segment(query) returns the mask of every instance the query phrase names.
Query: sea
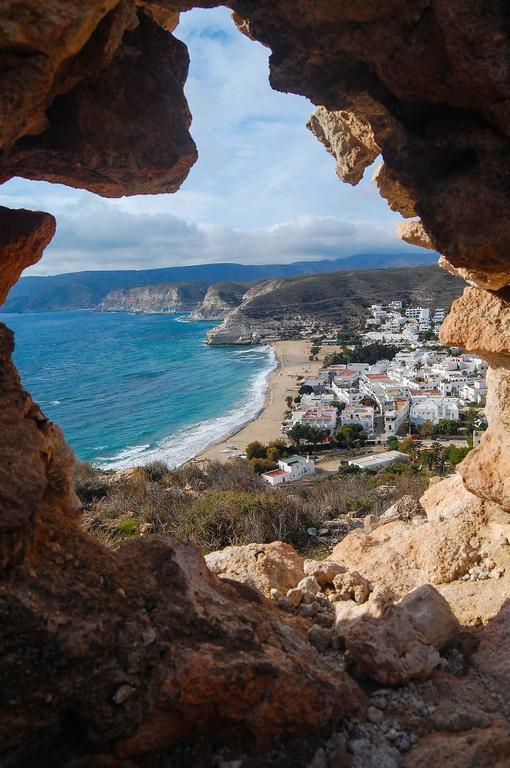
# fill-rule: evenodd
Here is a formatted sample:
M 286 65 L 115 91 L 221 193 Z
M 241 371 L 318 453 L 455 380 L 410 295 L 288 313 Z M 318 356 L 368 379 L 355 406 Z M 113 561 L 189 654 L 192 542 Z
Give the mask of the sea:
M 162 460 L 171 468 L 179 466 L 207 447 L 231 435 L 258 414 L 263 407 L 270 373 L 277 365 L 272 348 L 265 346 L 244 347 L 210 346 L 205 344 L 206 333 L 216 324 L 212 322 L 187 322 L 184 315 L 111 313 L 88 311 L 64 311 L 36 314 L 2 314 L 0 320 L 15 332 L 15 361 L 25 386 L 48 417 L 59 424 L 78 458 L 106 469 L 118 469 Z

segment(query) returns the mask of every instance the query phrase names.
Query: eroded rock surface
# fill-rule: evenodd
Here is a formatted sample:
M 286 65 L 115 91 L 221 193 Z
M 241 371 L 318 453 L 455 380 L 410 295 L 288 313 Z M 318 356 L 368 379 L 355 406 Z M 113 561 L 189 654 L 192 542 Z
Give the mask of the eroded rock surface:
M 10 289 L 16 282 L 25 268 L 35 263 L 40 259 L 45 248 L 54 235 L 56 226 L 54 217 L 49 214 L 41 212 L 34 212 L 22 209 L 13 210 L 0 206 L 0 303 L 4 302 Z
M 232 579 L 258 590 L 269 598 L 273 588 L 285 591 L 294 587 L 304 578 L 304 558 L 297 553 L 292 546 L 281 542 L 273 542 L 269 544 L 250 544 L 242 546 L 231 546 L 206 555 L 206 562 L 209 569 L 222 578 Z

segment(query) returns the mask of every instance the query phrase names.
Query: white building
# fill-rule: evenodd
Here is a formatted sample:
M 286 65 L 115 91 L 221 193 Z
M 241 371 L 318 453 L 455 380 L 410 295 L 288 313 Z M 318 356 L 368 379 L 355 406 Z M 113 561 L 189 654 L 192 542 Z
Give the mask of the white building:
M 365 470 L 376 470 L 395 463 L 406 462 L 410 461 L 408 455 L 398 451 L 383 451 L 385 452 L 373 453 L 365 456 L 352 459 L 348 461 L 349 465 L 358 467 Z
M 487 392 L 487 384 L 485 380 L 476 380 L 461 387 L 459 391 L 459 395 L 462 400 L 466 402 L 473 402 L 479 405 L 485 405 Z
M 261 477 L 272 486 L 276 486 L 295 481 L 300 480 L 315 473 L 315 466 L 312 460 L 308 456 L 305 458 L 298 455 L 293 455 L 287 458 L 279 460 L 277 469 L 262 474 Z
M 418 397 L 412 405 L 410 409 L 410 418 L 413 423 L 418 425 L 430 420 L 433 424 L 437 424 L 439 420 L 444 419 L 459 420 L 459 408 L 456 400 L 448 397 L 428 396 L 424 395 L 423 397 Z
M 374 409 L 372 406 L 354 405 L 348 405 L 341 413 L 340 417 L 342 426 L 358 424 L 369 437 L 374 433 Z
M 333 433 L 336 428 L 337 422 L 337 409 L 334 407 L 324 407 L 320 408 L 311 408 L 306 410 L 303 414 L 300 423 L 324 430 L 328 429 Z

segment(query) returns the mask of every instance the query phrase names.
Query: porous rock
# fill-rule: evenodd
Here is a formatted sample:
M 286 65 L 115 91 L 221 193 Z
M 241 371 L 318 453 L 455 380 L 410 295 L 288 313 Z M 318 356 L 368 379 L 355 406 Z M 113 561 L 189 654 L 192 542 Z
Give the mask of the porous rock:
M 504 720 L 495 721 L 489 728 L 473 728 L 460 733 L 448 733 L 443 730 L 423 736 L 415 747 L 408 752 L 403 763 L 403 768 L 434 768 L 447 759 L 448 768 L 505 768 L 510 762 L 510 728 Z
M 292 546 L 282 542 L 273 542 L 269 544 L 251 544 L 240 546 L 232 546 L 207 554 L 206 561 L 208 568 L 214 573 L 223 578 L 233 579 L 256 589 L 268 597 L 271 597 L 271 589 L 275 588 L 283 592 L 295 587 L 304 576 L 304 558 L 295 551 Z
M 54 217 L 47 213 L 19 209 L 13 210 L 0 206 L 0 305 L 4 302 L 10 289 L 16 282 L 25 268 L 39 261 L 45 248 L 52 238 L 55 232 L 56 225 Z
M 414 625 L 421 633 L 427 642 L 439 650 L 452 640 L 460 630 L 460 626 L 447 601 L 439 592 L 430 585 L 425 584 L 408 593 L 396 605 L 403 608 L 412 619 Z
M 347 619 L 340 608 L 335 627 L 351 657 L 368 676 L 380 683 L 393 685 L 406 683 L 411 680 L 427 678 L 439 663 L 440 657 L 436 649 L 429 644 L 406 611 L 382 595 L 374 598 L 366 604 L 366 609 L 354 619 Z
M 413 497 L 409 495 L 405 495 L 399 499 L 380 516 L 379 521 L 381 525 L 398 520 L 409 521 L 419 515 L 423 515 L 423 511 L 419 502 Z
M 363 603 L 367 600 L 371 590 L 370 582 L 362 576 L 356 571 L 350 571 L 340 574 L 334 577 L 333 582 L 336 592 L 337 599 L 342 600 L 353 600 L 358 603 Z
M 327 584 L 332 584 L 334 577 L 338 574 L 345 572 L 345 568 L 342 566 L 328 559 L 320 561 L 308 559 L 304 561 L 304 571 L 307 576 L 314 576 L 320 586 L 324 586 Z

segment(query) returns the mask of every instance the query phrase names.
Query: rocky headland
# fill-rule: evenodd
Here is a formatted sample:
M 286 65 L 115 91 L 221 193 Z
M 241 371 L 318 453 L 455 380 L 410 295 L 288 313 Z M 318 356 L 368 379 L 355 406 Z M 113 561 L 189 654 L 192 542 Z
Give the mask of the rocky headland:
M 413 268 L 346 271 L 261 282 L 249 289 L 238 306 L 226 313 L 223 322 L 208 333 L 207 344 L 253 344 L 285 339 L 296 339 L 335 332 L 339 327 L 353 331 L 362 317 L 367 305 L 399 299 L 427 306 L 450 306 L 452 301 L 461 294 L 463 284 L 435 266 Z
M 127 289 L 121 289 L 110 292 L 99 305 L 98 310 L 112 312 L 119 311 L 137 313 L 173 313 L 190 312 L 199 307 L 206 293 L 206 287 L 198 283 L 186 283 L 151 286 Z
M 207 321 L 224 319 L 230 311 L 240 305 L 247 291 L 247 286 L 239 283 L 224 283 L 209 286 L 205 295 L 201 302 L 191 313 L 188 319 L 191 321 Z

